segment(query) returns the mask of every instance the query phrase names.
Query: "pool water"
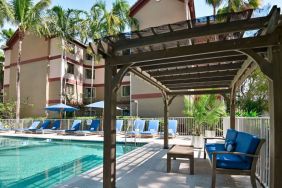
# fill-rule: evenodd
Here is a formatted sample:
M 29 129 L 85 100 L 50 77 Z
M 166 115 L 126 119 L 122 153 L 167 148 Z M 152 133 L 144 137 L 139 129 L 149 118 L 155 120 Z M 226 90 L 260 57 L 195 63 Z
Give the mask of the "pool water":
M 52 187 L 74 176 L 82 173 L 103 163 L 103 142 L 66 141 L 58 140 L 28 138 L 16 138 L 0 137 L 0 187 L 10 187 L 19 188 L 28 187 L 26 188 Z M 138 147 L 133 144 L 117 144 L 117 157 L 118 157 Z

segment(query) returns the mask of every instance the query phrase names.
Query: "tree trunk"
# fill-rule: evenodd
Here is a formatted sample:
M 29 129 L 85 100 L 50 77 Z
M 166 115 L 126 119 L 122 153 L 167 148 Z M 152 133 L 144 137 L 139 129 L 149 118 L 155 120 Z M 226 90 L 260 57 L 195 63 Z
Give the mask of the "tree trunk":
M 50 42 L 51 44 L 51 40 L 49 37 L 48 42 L 48 58 L 47 63 L 46 78 L 46 107 L 48 106 L 49 98 L 49 86 L 50 86 L 49 82 L 50 66 L 50 54 L 51 46 Z M 46 110 L 46 117 L 48 117 L 48 113 Z
M 20 90 L 20 65 L 21 61 L 22 47 L 22 43 L 24 36 L 25 35 L 21 32 L 19 32 L 19 36 L 18 53 L 17 69 L 16 72 L 17 70 L 16 79 L 16 119 L 17 123 L 19 123 L 20 117 L 20 105 L 21 101 Z
M 213 15 L 216 16 L 216 8 L 217 7 L 213 6 Z

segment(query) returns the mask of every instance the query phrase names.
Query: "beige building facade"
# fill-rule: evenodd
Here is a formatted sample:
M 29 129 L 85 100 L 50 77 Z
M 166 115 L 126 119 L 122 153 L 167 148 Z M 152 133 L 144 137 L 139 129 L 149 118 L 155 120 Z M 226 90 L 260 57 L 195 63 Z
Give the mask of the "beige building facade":
M 24 38 L 22 45 L 22 55 L 20 67 L 21 113 L 21 118 L 28 117 L 35 117 L 46 116 L 44 106 L 60 103 L 64 103 L 76 106 L 84 105 L 104 99 L 104 63 L 102 59 L 99 63 L 93 63 L 92 56 L 87 53 L 87 47 L 75 40 L 67 42 L 57 38 L 40 38 L 28 32 Z M 5 48 L 4 79 L 4 88 L 3 90 L 4 102 L 12 101 L 16 101 L 16 64 L 18 56 L 18 33 L 16 32 L 12 38 L 7 43 Z M 119 92 L 119 102 L 125 109 L 129 109 L 129 76 L 126 76 L 122 82 L 123 90 Z M 93 93 L 91 98 L 91 86 L 93 86 Z M 92 62 L 94 70 L 92 78 Z
M 131 9 L 131 16 L 137 19 L 139 23 L 140 30 L 147 28 L 179 22 L 188 19 L 195 18 L 194 0 L 186 1 L 182 0 L 139 0 Z M 137 115 L 143 117 L 162 117 L 164 112 L 163 111 L 163 102 L 162 95 L 160 90 L 146 82 L 141 79 L 133 74 L 131 74 L 131 101 L 130 105 L 131 109 L 131 115 Z M 179 116 L 183 116 L 184 104 L 184 96 L 179 96 L 174 99 L 170 107 L 170 116 L 175 117 Z

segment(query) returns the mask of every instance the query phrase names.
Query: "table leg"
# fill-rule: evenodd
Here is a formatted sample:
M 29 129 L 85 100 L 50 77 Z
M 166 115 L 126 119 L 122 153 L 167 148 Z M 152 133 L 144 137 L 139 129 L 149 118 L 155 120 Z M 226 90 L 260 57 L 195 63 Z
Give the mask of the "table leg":
M 193 175 L 194 173 L 194 157 L 190 158 L 190 174 Z
M 206 159 L 206 151 L 205 153 L 206 147 L 207 139 L 204 138 L 204 159 Z
M 168 174 L 171 170 L 171 157 L 168 153 L 167 158 L 167 172 Z

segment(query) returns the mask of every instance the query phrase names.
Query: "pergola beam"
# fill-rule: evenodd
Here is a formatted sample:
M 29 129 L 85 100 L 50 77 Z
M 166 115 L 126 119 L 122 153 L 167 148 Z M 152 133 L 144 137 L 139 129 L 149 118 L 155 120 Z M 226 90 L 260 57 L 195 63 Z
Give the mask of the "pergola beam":
M 143 65 L 146 63 L 141 64 L 142 71 L 143 70 L 153 70 L 165 68 L 170 68 L 182 66 L 187 66 L 200 65 L 214 63 L 228 62 L 237 61 L 242 61 L 246 59 L 247 58 L 246 56 L 239 53 L 233 52 L 224 52 L 226 53 L 210 54 L 200 56 L 195 59 L 193 58 L 195 57 L 184 57 L 173 59 L 167 60 L 163 60 L 160 62 L 148 62 L 148 65 Z M 133 65 L 138 67 L 138 64 Z M 179 61 L 178 59 L 184 59 Z M 214 55 L 218 55 L 219 56 L 214 56 Z
M 209 72 L 225 70 L 237 70 L 241 68 L 242 64 L 243 63 L 230 63 L 228 64 L 220 64 L 208 66 L 194 67 L 190 67 L 173 69 L 159 70 L 155 71 L 151 71 L 149 72 L 151 76 L 155 76 L 156 77 L 169 75 L 182 74 L 196 73 L 205 72 Z
M 133 48 L 141 46 L 151 45 L 159 43 L 174 41 L 192 38 L 210 35 L 220 34 L 234 32 L 239 32 L 248 30 L 252 30 L 259 29 L 265 27 L 267 20 L 268 22 L 268 17 L 263 17 L 261 18 L 255 18 L 247 20 L 241 20 L 229 22 L 228 23 L 210 24 L 181 30 L 177 31 L 160 34 L 156 34 L 154 35 L 141 38 L 128 40 L 122 40 L 116 43 L 114 46 L 115 51 L 124 50 L 124 49 Z
M 137 54 L 128 55 L 120 56 L 114 56 L 109 58 L 109 61 L 112 66 L 132 63 L 136 63 L 145 62 L 163 59 L 169 59 L 179 57 L 209 54 L 218 52 L 222 52 L 238 50 L 245 49 L 253 49 L 258 48 L 269 47 L 278 45 L 278 36 L 277 32 L 272 34 L 253 38 L 245 38 L 214 42 L 194 45 L 186 46 L 177 48 L 173 48 L 169 49 L 150 52 L 145 52 Z
M 177 86 L 177 85 L 169 87 L 167 88 L 170 88 L 172 90 L 179 90 L 188 89 L 186 90 L 191 89 L 206 89 L 221 88 L 229 88 L 229 83 L 224 83 L 226 84 L 222 83 L 214 84 L 210 83 L 212 84 L 203 84 L 193 85 L 195 84 L 184 86 L 186 85 L 181 86 Z
M 224 76 L 220 77 L 215 77 L 199 78 L 197 77 L 189 79 L 181 80 L 177 80 L 163 81 L 161 82 L 165 85 L 174 84 L 183 84 L 187 83 L 200 82 L 207 82 L 218 81 L 227 80 L 231 80 L 235 77 L 233 76 Z
M 172 91 L 167 94 L 172 95 L 176 95 L 174 96 L 181 95 L 198 95 L 213 94 L 223 94 L 228 93 L 232 90 L 228 89 L 218 89 L 214 90 L 194 90 L 192 91 L 186 90 Z
M 165 76 L 156 78 L 161 82 L 166 81 L 180 80 L 184 80 L 196 78 L 207 78 L 220 77 L 231 76 L 235 76 L 237 72 L 236 70 L 230 70 L 232 71 L 227 70 L 229 71 L 213 72 L 202 73 L 194 74 L 187 74 L 171 76 Z

